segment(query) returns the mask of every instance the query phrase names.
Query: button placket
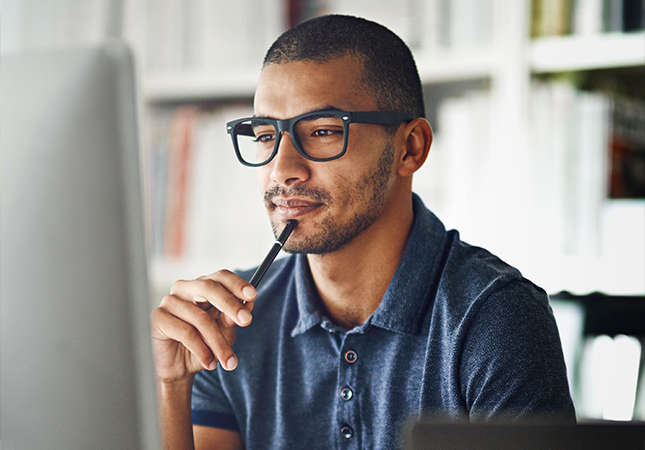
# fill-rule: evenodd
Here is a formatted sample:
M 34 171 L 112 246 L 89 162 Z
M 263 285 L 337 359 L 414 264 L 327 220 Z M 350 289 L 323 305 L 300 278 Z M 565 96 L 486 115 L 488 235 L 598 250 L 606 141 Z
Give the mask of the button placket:
M 360 404 L 358 396 L 358 374 L 360 354 L 360 343 L 362 334 L 350 333 L 345 335 L 341 345 L 340 360 L 337 389 L 338 401 L 338 427 L 342 448 L 361 448 L 361 442 L 358 425 L 361 423 L 360 414 Z

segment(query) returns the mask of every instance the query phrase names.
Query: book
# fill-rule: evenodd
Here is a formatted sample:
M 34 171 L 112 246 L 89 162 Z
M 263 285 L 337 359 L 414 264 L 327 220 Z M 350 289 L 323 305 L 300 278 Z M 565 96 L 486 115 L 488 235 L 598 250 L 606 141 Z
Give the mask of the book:
M 170 123 L 168 138 L 168 169 L 166 203 L 164 222 L 164 254 L 172 258 L 183 257 L 185 246 L 186 210 L 191 199 L 188 194 L 188 184 L 191 177 L 191 161 L 193 149 L 193 128 L 196 115 L 196 109 L 192 107 L 181 107 L 174 113 Z
M 618 97 L 616 101 L 616 105 L 613 111 L 610 151 L 609 190 L 609 197 L 618 199 L 622 198 L 641 199 L 645 198 L 645 101 Z
M 560 36 L 569 34 L 585 36 L 608 32 L 633 32 L 645 29 L 645 0 L 533 0 L 531 5 L 532 13 L 530 29 L 532 37 Z
M 586 339 L 582 353 L 579 376 L 580 390 L 576 405 L 578 417 L 590 419 L 617 420 L 632 420 L 634 417 L 639 379 L 642 355 L 641 343 L 636 337 L 623 335 L 611 337 L 607 335 L 591 336 Z
M 645 28 L 645 0 L 622 0 L 622 7 L 623 18 L 622 23 L 622 31 L 627 32 L 631 32 L 641 30 Z

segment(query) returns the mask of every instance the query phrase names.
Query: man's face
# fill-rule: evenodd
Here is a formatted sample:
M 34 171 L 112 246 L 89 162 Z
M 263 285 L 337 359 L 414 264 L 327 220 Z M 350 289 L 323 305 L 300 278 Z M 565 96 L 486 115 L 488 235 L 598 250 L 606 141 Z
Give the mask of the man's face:
M 287 134 L 283 135 L 277 156 L 268 164 L 259 168 L 259 179 L 266 207 L 275 233 L 279 233 L 288 219 L 297 219 L 299 224 L 284 248 L 288 252 L 322 254 L 338 250 L 375 222 L 381 214 L 388 198 L 394 154 L 392 139 L 382 126 L 366 124 L 351 124 L 347 152 L 341 159 L 325 162 L 309 161 L 298 153 Z M 257 116 L 286 119 L 311 111 L 334 108 L 349 111 L 377 111 L 375 98 L 360 84 L 361 62 L 351 57 L 343 57 L 320 63 L 307 61 L 268 65 L 262 70 L 255 96 L 255 112 Z

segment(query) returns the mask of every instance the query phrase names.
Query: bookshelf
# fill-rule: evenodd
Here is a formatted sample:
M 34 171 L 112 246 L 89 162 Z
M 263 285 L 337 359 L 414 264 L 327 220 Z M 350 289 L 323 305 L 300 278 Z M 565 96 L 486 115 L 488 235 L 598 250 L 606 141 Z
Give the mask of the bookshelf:
M 540 159 L 535 121 L 540 100 L 539 83 L 564 77 L 574 80 L 596 72 L 608 73 L 620 84 L 620 71 L 629 69 L 645 76 L 645 30 L 602 31 L 590 11 L 554 10 L 555 1 L 453 0 L 418 0 L 401 3 L 387 2 L 300 0 L 300 19 L 327 12 L 356 14 L 382 22 L 403 36 L 412 48 L 424 87 L 429 117 L 437 136 L 427 167 L 417 177 L 414 188 L 450 227 L 459 228 L 466 240 L 488 248 L 521 269 L 525 274 L 550 292 L 570 291 L 581 295 L 596 291 L 619 295 L 645 295 L 645 250 L 638 252 L 645 224 L 645 200 L 598 200 L 604 193 L 595 188 L 592 201 L 583 195 L 566 201 L 593 204 L 574 218 L 561 211 L 568 205 L 561 200 L 556 214 L 548 203 L 572 187 L 561 180 L 549 181 L 554 166 L 565 164 L 560 158 Z M 207 21 L 197 16 L 217 13 L 203 3 L 195 2 L 190 6 L 167 5 L 150 19 L 146 2 L 125 1 L 125 31 L 140 59 L 142 90 L 148 116 L 186 104 L 205 110 L 218 109 L 220 125 L 237 113 L 226 114 L 228 108 L 249 110 L 264 49 L 295 18 L 287 14 L 287 2 L 280 0 L 264 0 L 260 7 L 274 12 L 263 20 L 231 31 L 235 39 L 248 47 L 248 56 L 221 49 L 219 56 L 200 39 L 219 36 L 203 29 Z M 155 281 L 162 290 L 177 277 L 200 275 L 198 267 L 203 271 L 219 269 L 226 253 L 243 265 L 253 265 L 263 254 L 262 240 L 256 242 L 260 249 L 239 256 L 232 248 L 210 258 L 207 252 L 170 258 L 158 255 L 152 264 Z M 592 218 L 596 225 L 581 232 L 596 243 L 579 245 L 573 251 L 565 246 L 543 245 L 543 241 L 571 238 L 584 218 Z M 169 30 L 176 40 L 158 39 L 158 30 L 146 35 L 146 23 Z M 483 139 L 466 139 L 455 137 L 467 122 Z M 464 113 L 469 108 L 479 112 L 486 126 Z M 240 202 L 245 203 L 256 193 L 244 186 Z M 248 184 L 253 178 L 233 168 L 229 169 Z M 229 148 L 223 125 L 218 146 Z M 558 185 L 559 190 L 549 189 L 550 197 L 542 192 L 544 183 Z M 226 28 L 230 11 L 213 24 Z M 449 173 L 467 187 L 449 181 L 444 173 Z M 553 230 L 557 227 L 570 228 L 568 236 Z M 584 169 L 598 172 L 603 162 L 595 161 L 596 167 Z M 256 43 L 241 34 L 253 32 Z M 195 57 L 193 47 L 197 47 L 203 58 Z M 463 155 L 457 157 L 451 148 L 459 148 Z M 150 41 L 158 43 L 150 56 Z M 592 158 L 579 153 L 582 162 Z M 220 219 L 212 212 L 212 224 Z M 235 191 L 239 185 L 227 183 Z M 180 56 L 189 50 L 193 56 Z M 564 178 L 563 167 L 556 167 Z M 478 220 L 489 214 L 490 220 Z
M 575 36 L 544 37 L 532 41 L 530 59 L 532 72 L 539 73 L 621 68 L 628 67 L 642 67 L 645 60 L 644 52 L 645 48 L 645 33 L 641 32 L 628 33 L 619 33 L 615 32 L 583 37 Z

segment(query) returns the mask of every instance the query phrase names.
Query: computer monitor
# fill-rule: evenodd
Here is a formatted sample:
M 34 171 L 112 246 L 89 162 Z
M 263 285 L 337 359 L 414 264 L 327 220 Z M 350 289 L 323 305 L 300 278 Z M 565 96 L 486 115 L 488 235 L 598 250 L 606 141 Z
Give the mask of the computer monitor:
M 155 396 L 155 383 L 150 344 L 148 286 L 138 143 L 134 69 L 131 54 L 125 45 L 113 41 L 95 48 L 75 49 L 3 56 L 1 87 L 1 255 L 0 278 L 1 300 L 1 419 L 0 442 L 3 449 L 160 449 Z

